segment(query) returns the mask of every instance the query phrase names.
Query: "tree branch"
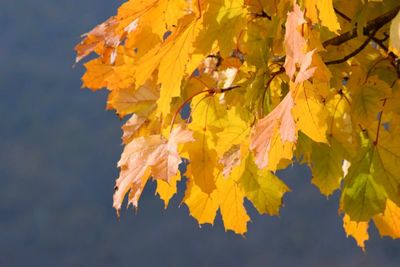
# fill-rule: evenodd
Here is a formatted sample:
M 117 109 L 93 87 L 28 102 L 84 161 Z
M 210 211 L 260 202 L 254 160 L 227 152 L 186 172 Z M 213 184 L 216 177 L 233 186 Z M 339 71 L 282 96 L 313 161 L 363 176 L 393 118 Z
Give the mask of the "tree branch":
M 374 30 L 378 30 L 388 23 L 389 22 L 396 16 L 400 9 L 400 5 L 393 9 L 374 19 L 367 22 L 367 26 L 363 28 L 363 34 L 369 36 L 371 31 Z M 337 46 L 348 41 L 357 37 L 358 36 L 357 29 L 356 27 L 352 30 L 344 33 L 336 37 L 327 40 L 323 43 L 323 47 L 325 48 L 330 45 Z

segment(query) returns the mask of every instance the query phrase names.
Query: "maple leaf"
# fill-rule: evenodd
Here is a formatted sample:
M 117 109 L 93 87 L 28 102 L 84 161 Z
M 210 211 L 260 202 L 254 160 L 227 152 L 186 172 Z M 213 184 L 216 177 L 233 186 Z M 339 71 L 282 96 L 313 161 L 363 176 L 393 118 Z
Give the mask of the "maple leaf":
M 342 194 L 343 209 L 350 217 L 353 221 L 368 221 L 375 215 L 384 212 L 387 198 L 397 203 L 400 203 L 399 187 L 400 183 L 399 177 L 399 171 L 397 167 L 400 162 L 400 149 L 399 142 L 393 142 L 393 135 L 383 132 L 382 133 L 381 141 L 377 144 L 372 143 L 367 140 L 363 140 L 364 144 L 363 148 L 358 154 L 355 161 L 350 167 L 349 171 L 345 178 L 345 183 Z
M 244 234 L 247 230 L 247 224 L 250 219 L 244 206 L 244 199 L 245 195 L 239 184 L 233 178 L 227 179 L 222 178 L 218 180 L 217 185 L 220 203 L 220 209 L 224 224 L 226 230 L 232 230 L 238 234 Z

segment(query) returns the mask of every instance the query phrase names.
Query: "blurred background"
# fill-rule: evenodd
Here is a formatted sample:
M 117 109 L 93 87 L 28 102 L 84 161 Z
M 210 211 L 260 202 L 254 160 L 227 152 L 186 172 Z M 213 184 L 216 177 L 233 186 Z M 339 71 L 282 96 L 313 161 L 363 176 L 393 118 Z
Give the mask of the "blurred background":
M 245 238 L 224 231 L 220 217 L 213 226 L 199 227 L 194 219 L 189 216 L 187 208 L 178 206 L 182 195 L 177 196 L 166 211 L 163 204 L 154 194 L 155 184 L 150 183 L 143 195 L 137 215 L 132 209 L 124 210 L 119 221 L 112 207 L 112 197 L 115 178 L 119 175 L 116 166 L 122 148 L 120 138 L 122 124 L 114 113 L 105 111 L 106 92 L 94 93 L 80 89 L 80 78 L 83 73 L 82 65 L 72 69 L 74 61 L 73 47 L 80 40 L 79 36 L 115 13 L 122 1 L 75 0 L 63 1 L 39 0 L 19 0 L 0 2 L 0 251 L 0 266 L 239 266 L 326 266 L 373 266 L 394 267 L 400 265 L 400 243 L 387 238 L 381 239 L 375 229 L 371 229 L 371 235 L 366 254 L 359 249 L 353 239 L 346 238 L 341 220 L 337 215 L 338 205 L 338 194 L 326 200 L 310 182 L 310 174 L 305 167 L 294 166 L 280 175 L 294 191 L 285 196 L 285 205 L 279 217 L 260 216 L 251 208 L 252 222 Z

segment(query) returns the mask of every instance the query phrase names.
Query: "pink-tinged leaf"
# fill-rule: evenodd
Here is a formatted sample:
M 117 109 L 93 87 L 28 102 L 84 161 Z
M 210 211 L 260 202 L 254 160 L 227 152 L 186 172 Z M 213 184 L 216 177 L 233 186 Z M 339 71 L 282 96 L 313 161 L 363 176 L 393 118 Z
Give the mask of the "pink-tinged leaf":
M 140 137 L 133 140 L 128 144 L 125 147 L 117 166 L 120 168 L 120 176 L 116 181 L 114 197 L 113 198 L 114 202 L 113 205 L 116 210 L 119 211 L 125 195 L 130 191 L 128 201 L 135 207 L 137 207 L 137 202 L 145 184 L 148 178 L 147 172 L 149 166 L 148 162 L 151 155 L 158 146 L 162 145 L 164 141 L 162 139 L 160 135 L 151 135 L 153 136 Z
M 131 204 L 136 208 L 142 191 L 150 175 L 155 179 L 160 179 L 168 181 L 178 173 L 178 167 L 181 162 L 181 159 L 178 153 L 178 145 L 184 143 L 194 141 L 191 131 L 182 128 L 179 126 L 172 130 L 168 142 L 162 135 L 154 135 L 136 138 L 129 142 L 125 147 L 117 166 L 121 169 L 119 178 L 116 181 L 113 206 L 119 211 L 125 195 L 129 192 L 128 201 L 128 205 Z
M 182 160 L 181 159 L 178 153 L 178 145 L 181 144 L 194 141 L 194 139 L 191 130 L 183 129 L 180 125 L 172 130 L 168 142 L 161 146 L 157 148 L 152 155 L 152 157 L 149 162 L 149 165 L 151 165 L 151 170 L 152 174 L 155 179 L 161 179 L 169 182 L 170 178 L 174 177 L 178 172 L 178 167 Z
M 114 52 L 116 48 L 120 43 L 120 36 L 115 33 L 115 29 L 118 24 L 118 20 L 114 17 L 110 17 L 108 20 L 98 25 L 89 32 L 81 36 L 86 38 L 76 45 L 75 50 L 77 53 L 76 59 L 76 63 L 77 63 L 84 58 L 90 54 L 95 51 L 98 46 L 107 48 L 105 49 L 110 51 L 110 58 Z
M 134 137 L 137 132 L 143 125 L 146 121 L 146 118 L 138 116 L 139 115 L 133 114 L 129 120 L 122 126 L 123 132 L 123 134 L 122 139 L 124 144 L 126 144 Z
M 292 79 L 296 71 L 296 64 L 301 63 L 304 57 L 304 49 L 307 42 L 299 30 L 300 26 L 306 22 L 304 18 L 304 13 L 297 4 L 295 4 L 292 12 L 289 12 L 285 26 L 286 26 L 285 38 L 284 42 L 286 53 L 286 57 L 284 67 L 288 76 Z
M 255 161 L 260 170 L 268 165 L 269 150 L 271 150 L 273 137 L 277 128 L 280 138 L 284 144 L 286 142 L 291 142 L 293 143 L 297 141 L 296 126 L 291 112 L 294 104 L 292 95 L 290 91 L 275 109 L 262 119 L 257 122 L 253 128 L 251 139 L 251 148 L 255 154 Z
M 312 77 L 316 69 L 316 67 L 310 67 L 312 60 L 313 55 L 315 51 L 315 48 L 314 50 L 307 52 L 304 56 L 301 62 L 300 69 L 297 75 L 296 74 L 295 84 L 297 84 L 305 81 Z

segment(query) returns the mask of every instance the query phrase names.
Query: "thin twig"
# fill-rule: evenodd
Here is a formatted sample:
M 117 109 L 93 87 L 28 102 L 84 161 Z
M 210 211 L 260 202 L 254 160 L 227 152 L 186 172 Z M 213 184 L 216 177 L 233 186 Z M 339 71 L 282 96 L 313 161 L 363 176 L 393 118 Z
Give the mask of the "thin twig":
M 262 108 L 261 112 L 263 113 L 264 109 L 264 105 L 266 93 L 270 85 L 276 76 L 277 76 L 285 72 L 285 70 L 282 66 L 279 70 L 273 73 L 272 74 L 270 78 L 267 82 L 265 87 L 264 90 L 262 97 L 261 108 Z
M 386 52 L 390 51 L 389 50 L 387 46 L 383 43 L 384 41 L 379 39 L 375 37 L 373 37 L 372 40 L 373 41 L 379 46 Z
M 378 125 L 376 135 L 375 141 L 372 143 L 376 146 L 378 143 L 379 135 L 382 121 L 383 113 L 383 109 L 387 101 L 387 98 L 386 98 L 383 100 L 382 109 L 379 115 Z
M 220 93 L 224 93 L 240 87 L 239 85 L 235 85 L 237 86 L 232 86 L 225 88 L 219 89 L 221 88 L 213 88 L 197 92 L 192 95 L 181 104 L 175 112 L 172 119 L 170 127 L 170 131 L 172 131 L 173 126 L 175 122 L 177 116 L 181 111 L 185 105 L 189 103 L 193 98 L 203 93 L 207 93 L 210 95 L 212 95 Z
M 362 45 L 349 54 L 344 57 L 340 59 L 325 62 L 326 65 L 338 64 L 346 62 L 349 59 L 355 56 L 363 50 L 369 43 L 371 41 L 378 30 L 379 29 L 375 29 L 368 38 L 364 41 Z
M 345 14 L 337 9 L 338 8 L 334 8 L 335 13 L 336 13 L 345 20 L 350 23 L 351 23 L 351 19 Z

